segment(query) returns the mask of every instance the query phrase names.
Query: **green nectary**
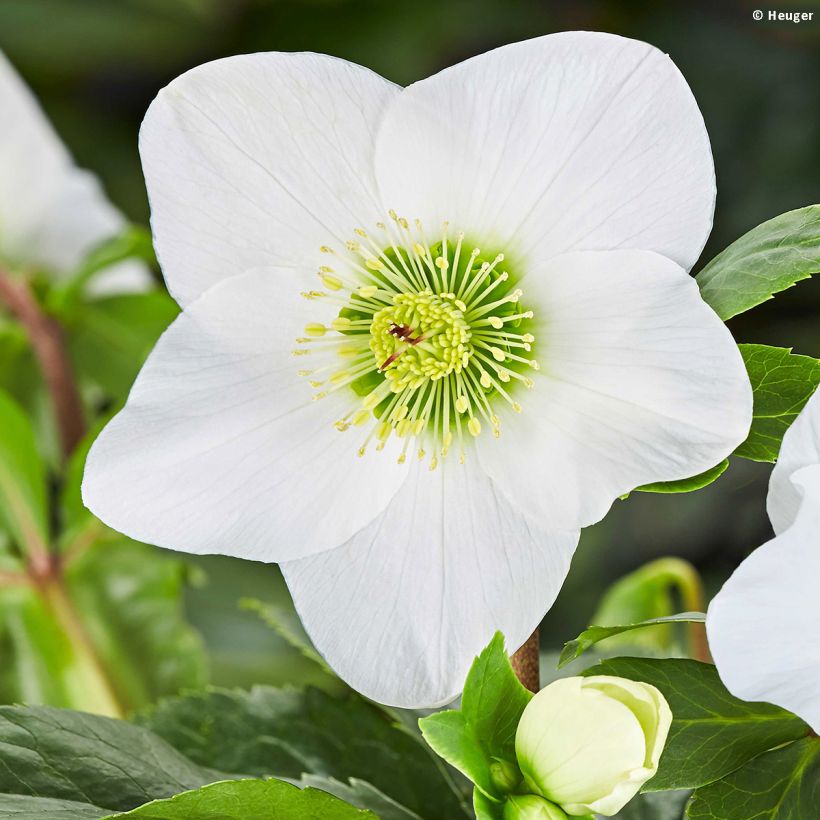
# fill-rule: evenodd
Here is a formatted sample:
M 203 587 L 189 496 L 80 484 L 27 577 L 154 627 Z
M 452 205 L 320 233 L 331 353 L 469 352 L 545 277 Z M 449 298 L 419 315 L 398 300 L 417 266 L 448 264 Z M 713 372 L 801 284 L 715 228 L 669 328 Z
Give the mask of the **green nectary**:
M 467 244 L 462 233 L 450 241 L 445 224 L 440 242 L 428 244 L 418 224 L 414 233 L 407 222 L 391 213 L 393 225 L 378 224 L 383 237 L 372 237 L 360 229 L 343 253 L 324 246 L 322 250 L 336 257 L 339 264 L 323 266 L 318 273 L 327 291 L 310 291 L 304 295 L 311 299 L 331 298 L 340 304 L 337 317 L 328 324 L 309 324 L 297 354 L 330 353 L 334 363 L 302 374 L 325 377 L 311 380 L 321 398 L 331 391 L 347 389 L 355 399 L 349 412 L 335 423 L 340 430 L 373 422 L 360 454 L 373 439 L 380 450 L 392 434 L 406 439 L 398 461 L 404 461 L 411 439 L 417 439 L 420 458 L 431 448 L 431 467 L 456 443 L 463 459 L 463 435 L 479 436 L 485 424 L 499 436 L 500 422 L 493 406 L 501 400 L 520 412 L 520 406 L 512 395 L 518 385 L 533 386 L 528 371 L 539 367 L 531 356 L 535 340 L 531 331 L 533 312 L 521 307 L 522 290 L 514 286 L 514 277 L 501 268 L 505 255 L 498 253 L 487 259 L 478 248 Z

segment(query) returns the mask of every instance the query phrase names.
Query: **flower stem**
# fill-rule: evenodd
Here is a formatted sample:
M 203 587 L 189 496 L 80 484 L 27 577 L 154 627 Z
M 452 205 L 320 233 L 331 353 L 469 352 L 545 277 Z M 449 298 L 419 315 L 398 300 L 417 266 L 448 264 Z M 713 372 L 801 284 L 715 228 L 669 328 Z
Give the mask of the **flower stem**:
M 93 711 L 115 717 L 122 717 L 124 713 L 105 668 L 69 593 L 62 572 L 62 563 L 53 553 L 47 543 L 36 537 L 27 542 L 27 576 L 9 573 L 0 573 L 0 583 L 20 583 L 22 578 L 29 578 L 64 633 L 71 648 L 71 661 L 62 672 L 71 703 L 77 708 Z M 4 303 L 24 328 L 36 357 L 50 397 L 64 457 L 68 458 L 85 434 L 86 426 L 82 402 L 66 350 L 64 334 L 61 325 L 41 308 L 28 282 L 0 268 L 0 303 Z
M 18 586 L 30 583 L 30 577 L 22 573 L 6 571 L 0 571 L 0 587 L 5 586 Z
M 537 628 L 525 642 L 511 657 L 511 665 L 520 682 L 532 692 L 538 692 L 540 687 L 539 633 Z
M 60 438 L 63 455 L 67 458 L 85 434 L 85 420 L 82 404 L 65 347 L 63 332 L 60 324 L 42 310 L 28 283 L 24 280 L 12 276 L 6 271 L 0 269 L 0 298 L 25 329 L 39 364 L 43 379 L 50 395 Z
M 60 672 L 73 708 L 117 718 L 124 717 L 125 712 L 117 697 L 109 677 L 99 658 L 94 646 L 67 590 L 63 579 L 57 571 L 50 576 L 38 578 L 37 583 L 43 599 L 50 609 L 56 622 L 61 626 L 71 648 L 71 660 Z

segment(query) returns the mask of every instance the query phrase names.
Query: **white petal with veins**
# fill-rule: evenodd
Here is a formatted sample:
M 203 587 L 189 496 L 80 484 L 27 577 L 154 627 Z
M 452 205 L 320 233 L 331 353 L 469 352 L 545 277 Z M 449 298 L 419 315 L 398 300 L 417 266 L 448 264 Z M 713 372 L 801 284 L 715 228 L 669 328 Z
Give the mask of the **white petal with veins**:
M 573 250 L 644 249 L 664 254 L 688 270 L 698 258 L 711 228 L 715 196 L 714 171 L 709 141 L 700 111 L 685 80 L 667 55 L 645 43 L 603 33 L 562 32 L 494 49 L 411 85 L 391 106 L 377 139 L 376 170 L 384 201 L 406 215 L 421 218 L 431 229 L 445 218 L 495 250 L 504 250 L 526 266 L 530 260 Z
M 347 404 L 338 393 L 313 402 L 311 391 L 297 373 L 307 357 L 292 356 L 293 341 L 304 323 L 308 304 L 293 287 L 293 273 L 287 270 L 261 269 L 219 283 L 186 309 L 161 338 L 136 381 L 126 405 L 97 438 L 88 457 L 83 486 L 84 503 L 107 524 L 142 541 L 197 554 L 218 553 L 265 561 L 280 561 L 331 549 L 349 539 L 383 510 L 406 476 L 388 452 L 365 459 L 355 455 L 360 441 L 335 429 L 333 419 Z
M 511 652 L 529 637 L 555 599 L 567 573 L 578 538 L 578 532 L 546 532 L 508 503 L 482 472 L 471 451 L 464 465 L 449 459 L 431 474 L 423 463 L 415 462 L 401 489 L 380 517 L 337 550 L 281 565 L 298 612 L 315 645 L 338 674 L 357 690 L 377 701 L 407 708 L 443 705 L 460 693 L 469 666 L 497 630 L 503 631 Z
M 322 54 L 259 53 L 225 58 L 191 69 L 162 90 L 147 112 L 140 135 L 140 150 L 150 199 L 156 247 L 170 293 L 185 306 L 214 283 L 254 267 L 269 265 L 292 267 L 295 274 L 322 265 L 319 247 L 349 238 L 354 228 L 384 218 L 372 169 L 374 132 L 386 106 L 400 89 L 369 70 Z

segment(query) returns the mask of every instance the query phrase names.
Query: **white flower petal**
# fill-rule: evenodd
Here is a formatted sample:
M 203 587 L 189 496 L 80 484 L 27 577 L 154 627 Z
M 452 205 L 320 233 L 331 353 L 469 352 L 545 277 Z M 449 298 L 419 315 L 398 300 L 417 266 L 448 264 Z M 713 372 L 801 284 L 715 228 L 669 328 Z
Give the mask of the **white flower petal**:
M 794 473 L 804 467 L 813 464 L 820 464 L 820 389 L 818 389 L 789 428 L 784 436 L 777 462 L 771 474 L 767 502 L 767 510 L 775 532 L 779 534 L 791 526 L 796 516 L 802 500 L 802 489 L 791 481 Z
M 706 624 L 710 648 L 722 680 L 732 693 L 745 700 L 770 702 L 794 712 L 808 722 L 815 732 L 820 732 L 820 603 L 817 593 L 817 580 L 820 576 L 820 465 L 803 468 L 792 478 L 805 497 L 793 525 L 758 549 L 740 565 L 709 606 Z
M 533 252 L 555 254 L 571 250 L 646 249 L 664 254 L 688 269 L 698 257 L 711 228 L 715 194 L 714 172 L 709 142 L 700 111 L 683 77 L 667 55 L 642 42 L 602 33 L 564 32 L 502 47 L 469 60 L 409 87 L 391 107 L 377 138 L 376 168 L 385 204 L 436 227 L 444 218 L 486 248 L 507 253 L 524 268 Z
M 140 148 L 151 205 L 155 242 L 170 292 L 184 306 L 215 282 L 257 266 L 272 265 L 316 269 L 322 262 L 319 247 L 351 239 L 353 230 L 385 217 L 378 203 L 372 167 L 374 130 L 387 104 L 400 89 L 368 70 L 342 60 L 315 54 L 262 53 L 225 58 L 191 69 L 162 90 L 146 114 L 140 136 Z
M 3 128 L 0 132 L 0 259 L 26 267 L 37 266 L 57 275 L 74 271 L 94 247 L 122 230 L 126 222 L 121 214 L 107 199 L 97 179 L 88 172 L 77 168 L 35 98 L 4 56 L 0 52 L 0 104 L 3 110 Z M 106 271 L 95 280 L 95 285 L 107 292 L 142 289 L 152 281 L 146 267 L 138 263 L 130 263 Z
M 3 127 L 0 131 L 0 258 L 15 262 L 26 260 L 30 241 L 41 224 L 44 213 L 57 195 L 62 181 L 71 166 L 71 159 L 34 97 L 0 51 L 0 101 L 3 111 Z
M 614 499 L 642 484 L 688 478 L 716 465 L 746 438 L 751 421 L 752 392 L 740 353 L 725 325 L 701 299 L 695 281 L 669 259 L 646 251 L 576 252 L 547 261 L 523 281 L 521 304 L 535 311 L 534 350 L 542 369 L 530 372 L 536 387 L 516 393 L 524 412 L 503 411 L 500 438 L 480 436 L 477 442 L 481 464 L 511 500 L 547 527 L 568 528 L 588 526 L 603 517 Z
M 45 211 L 39 227 L 30 240 L 29 260 L 58 275 L 76 271 L 89 253 L 102 242 L 116 236 L 125 228 L 126 222 L 122 215 L 107 199 L 98 179 L 92 173 L 72 167 L 63 177 L 61 187 Z M 146 290 L 153 282 L 146 265 L 136 260 L 128 260 L 111 266 L 95 275 L 88 285 L 88 291 L 97 296 Z
M 471 662 L 498 629 L 504 633 L 511 651 L 526 640 L 552 604 L 566 576 L 579 533 L 546 533 L 506 502 L 479 468 L 471 451 L 464 466 L 451 457 L 431 473 L 426 464 L 415 461 L 406 482 L 382 515 L 338 550 L 281 565 L 300 616 L 314 643 L 337 673 L 354 688 L 376 701 L 409 708 L 448 704 L 461 690 Z
M 311 303 L 301 298 L 290 271 L 263 268 L 219 283 L 190 305 L 161 338 L 136 381 L 125 407 L 107 426 L 93 445 L 86 466 L 82 495 L 87 506 L 107 524 L 139 540 L 192 553 L 218 553 L 266 561 L 277 561 L 304 556 L 342 544 L 382 512 L 406 474 L 387 452 L 359 458 L 356 452 L 364 435 L 358 428 L 342 433 L 333 426 L 343 413 L 358 406 L 350 394 L 332 393 L 322 401 L 312 401 L 313 391 L 296 370 L 310 365 L 315 356 L 294 357 L 291 352 L 305 322 L 317 320 Z

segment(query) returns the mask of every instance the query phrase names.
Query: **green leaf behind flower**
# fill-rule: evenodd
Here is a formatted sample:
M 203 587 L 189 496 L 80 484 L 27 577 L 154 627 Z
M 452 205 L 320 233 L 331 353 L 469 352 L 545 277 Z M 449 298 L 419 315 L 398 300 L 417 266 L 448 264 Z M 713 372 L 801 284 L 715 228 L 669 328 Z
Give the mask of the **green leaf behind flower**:
M 786 820 L 806 820 L 817 817 L 820 812 L 820 740 L 814 736 L 761 755 L 725 778 L 695 791 L 686 816 L 692 820 Z
M 258 615 L 261 620 L 292 647 L 322 670 L 330 675 L 336 677 L 326 662 L 314 647 L 295 610 L 280 605 L 249 598 L 244 598 L 239 602 L 241 608 Z
M 181 688 L 202 686 L 207 682 L 205 652 L 198 634 L 186 623 L 182 608 L 182 594 L 191 574 L 182 559 L 130 540 L 108 529 L 83 506 L 80 494 L 81 471 L 93 433 L 79 447 L 69 462 L 56 512 L 50 516 L 59 524 L 60 573 L 44 584 L 0 585 L 0 702 L 27 702 L 119 714 L 144 706 L 162 696 L 177 693 Z M 25 416 L 11 429 L 24 444 Z M 29 463 L 39 464 L 31 444 L 25 456 Z M 27 478 L 18 474 L 16 487 Z M 44 484 L 41 465 L 37 474 Z M 44 542 L 39 549 L 51 549 Z
M 178 307 L 164 291 L 154 291 L 116 295 L 85 301 L 77 305 L 67 324 L 69 353 L 85 396 L 93 401 L 112 399 L 118 404 L 124 401 L 135 378 L 146 358 L 161 334 L 179 313 Z
M 497 633 L 489 645 L 477 658 L 472 665 L 465 683 L 461 704 L 461 712 L 474 730 L 487 753 L 493 757 L 515 761 L 515 736 L 520 717 L 533 695 L 520 682 L 513 671 L 501 634 Z
M 224 778 L 220 773 L 194 764 L 150 731 L 123 721 L 83 713 L 44 707 L 7 707 L 0 707 L 0 794 L 42 797 L 86 803 L 112 811 L 128 810 L 154 799 L 164 798 Z
M 741 237 L 711 261 L 696 277 L 703 298 L 722 319 L 726 320 L 768 300 L 775 294 L 784 290 L 820 271 L 820 205 L 812 205 L 782 214 L 756 227 Z
M 739 346 L 750 377 L 754 395 L 753 422 L 747 439 L 735 450 L 735 455 L 757 461 L 776 462 L 784 434 L 820 384 L 820 360 L 807 356 L 792 354 L 790 349 L 753 344 L 745 344 Z
M 503 814 L 504 808 L 503 803 L 490 799 L 476 786 L 473 796 L 473 809 L 476 816 L 476 820 L 503 820 Z
M 502 800 L 506 790 L 492 771 L 500 765 L 518 771 L 515 753 L 515 733 L 521 716 L 532 695 L 517 679 L 510 664 L 502 635 L 497 632 L 491 642 L 474 661 L 466 679 L 460 711 L 450 710 L 437 713 L 419 721 L 425 740 L 442 757 L 468 777 L 486 797 L 495 800 Z
M 689 790 L 654 792 L 639 793 L 622 809 L 613 817 L 617 820 L 682 820 L 686 803 L 690 794 Z
M 183 688 L 203 687 L 207 681 L 207 663 L 204 645 L 199 635 L 185 620 L 182 597 L 190 575 L 186 562 L 156 548 L 124 538 L 96 542 L 72 560 L 65 570 L 65 584 L 101 662 L 107 670 L 119 702 L 126 712 L 142 708 L 164 696 L 177 694 Z
M 304 775 L 297 784 L 301 787 L 309 786 L 329 793 L 356 807 L 370 810 L 376 814 L 380 820 L 424 820 L 415 812 L 397 802 L 367 782 L 353 778 L 347 783 L 330 778 L 313 775 Z
M 558 665 L 559 669 L 577 658 L 594 645 L 602 640 L 634 630 L 652 626 L 685 623 L 705 623 L 705 614 L 698 612 L 687 612 L 669 616 L 664 616 L 650 619 L 634 624 L 611 626 L 591 626 L 585 630 L 575 639 L 566 643 L 561 653 Z
M 724 460 L 715 466 L 693 477 L 667 482 L 659 482 L 640 486 L 634 491 L 639 492 L 669 494 L 691 492 L 701 489 L 713 483 L 726 471 L 729 465 L 729 460 Z
M 99 820 L 109 814 L 108 810 L 99 808 L 87 803 L 49 798 L 9 794 L 0 794 L 0 817 L 10 820 Z
M 14 541 L 24 551 L 45 550 L 49 535 L 45 468 L 38 453 L 33 429 L 23 410 L 4 392 L 0 390 L 0 526 L 8 529 Z
M 613 675 L 654 685 L 663 693 L 673 713 L 673 721 L 657 774 L 644 786 L 645 791 L 694 788 L 716 781 L 763 753 L 780 745 L 806 736 L 809 730 L 806 724 L 796 716 L 778 707 L 762 703 L 749 703 L 736 698 L 725 689 L 713 665 L 686 659 L 615 658 L 603 661 L 585 671 L 583 675 Z
M 249 820 L 256 818 L 267 820 L 379 820 L 375 814 L 351 806 L 329 794 L 310 787 L 303 789 L 279 780 L 239 780 L 219 782 L 163 800 L 155 801 L 123 814 L 111 815 L 106 820 L 138 818 L 145 820 Z
M 393 800 L 424 818 L 465 818 L 460 791 L 425 745 L 404 728 L 391 721 L 386 714 L 354 693 L 335 698 L 318 689 L 296 690 L 259 686 L 250 691 L 214 689 L 165 700 L 137 719 L 140 724 L 151 729 L 195 762 L 224 770 L 260 776 L 270 775 L 297 779 L 305 773 L 347 781 L 351 778 L 366 781 Z

